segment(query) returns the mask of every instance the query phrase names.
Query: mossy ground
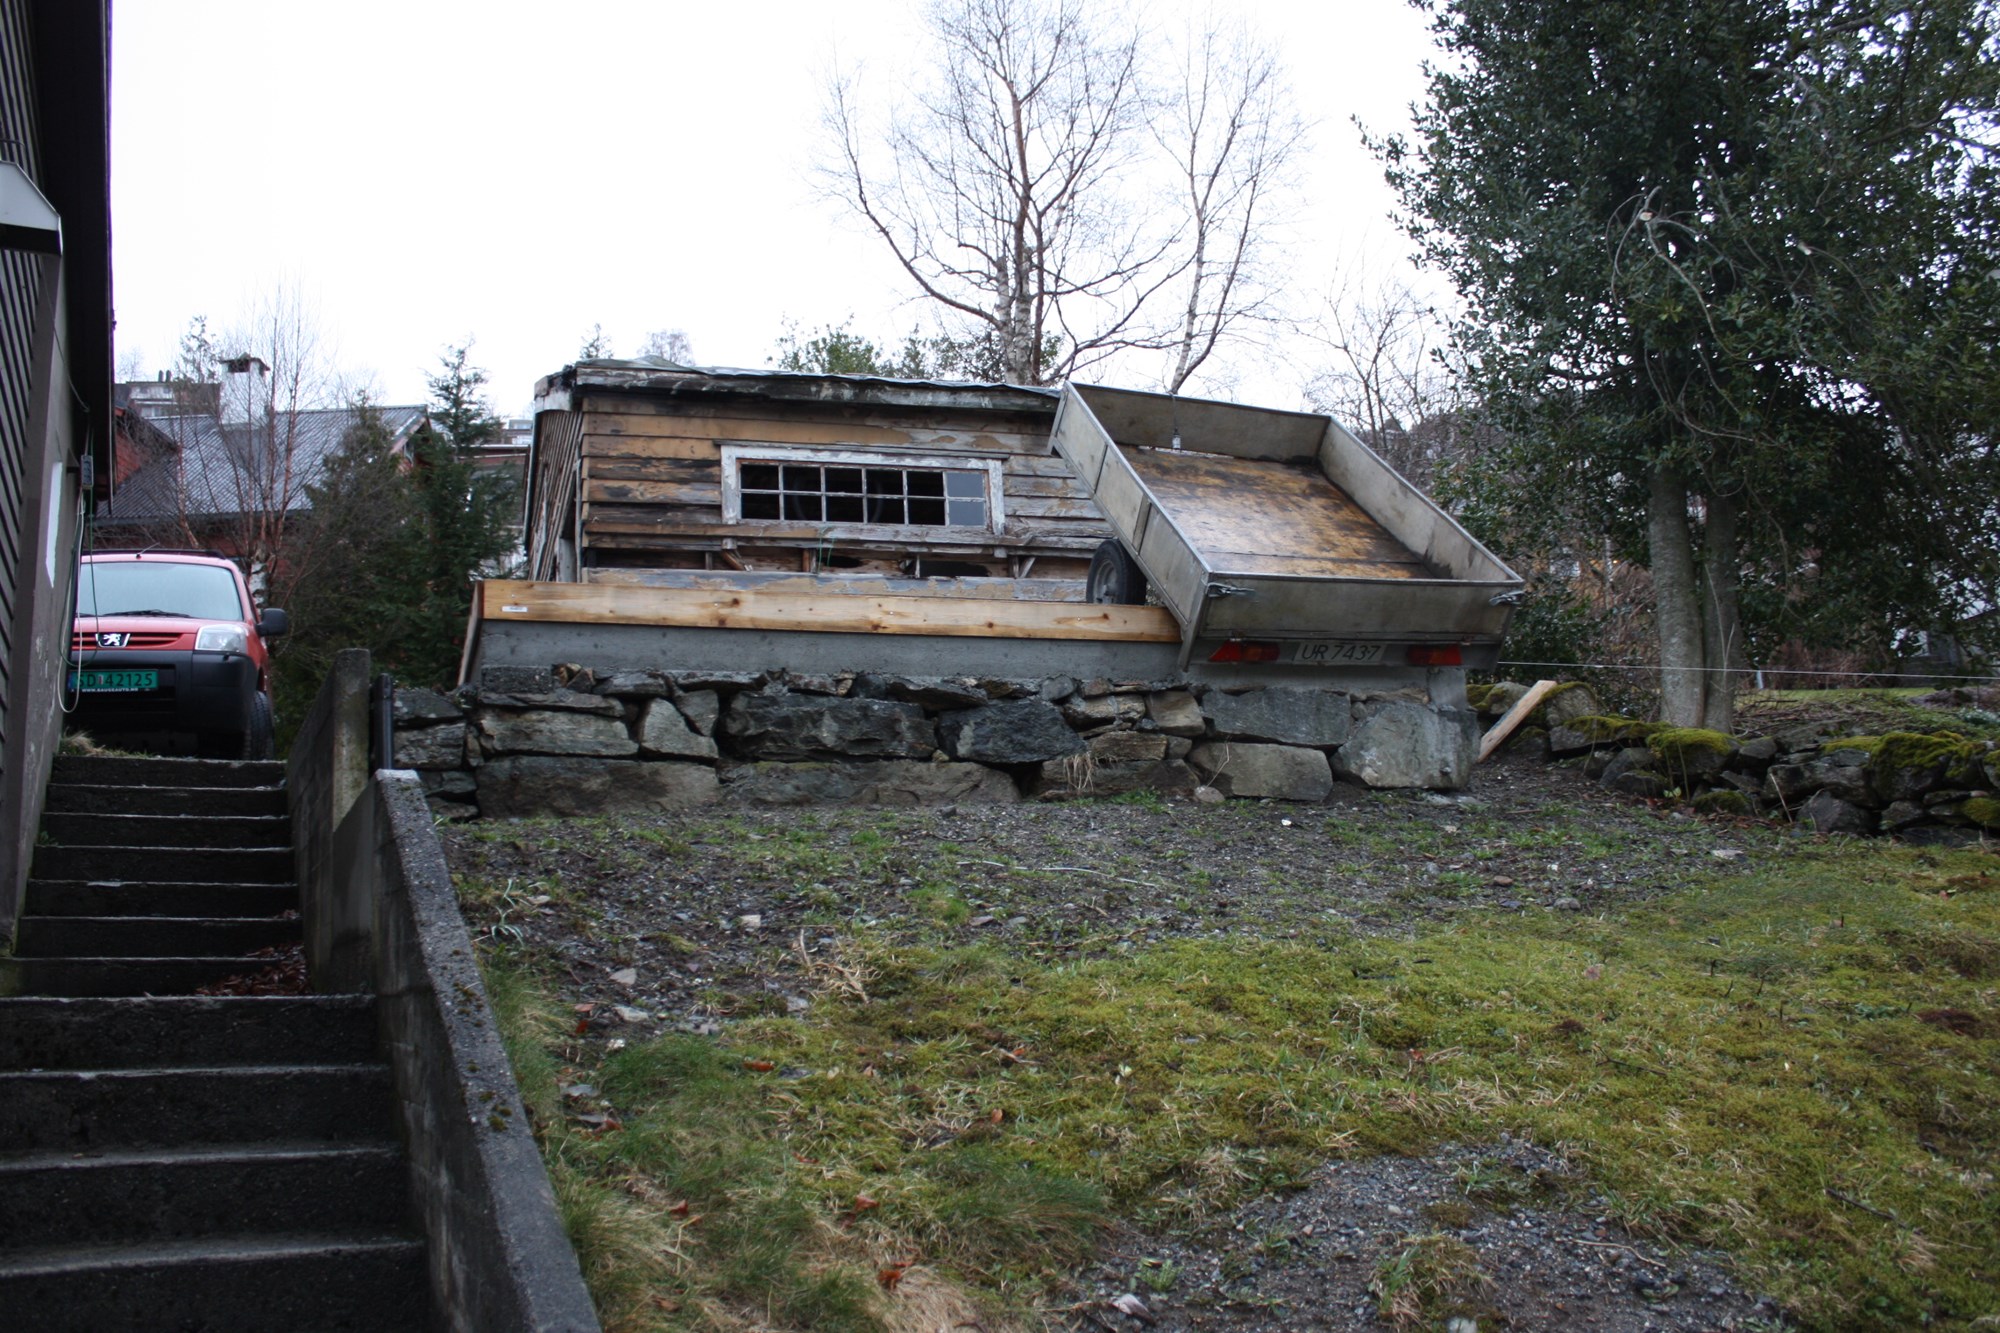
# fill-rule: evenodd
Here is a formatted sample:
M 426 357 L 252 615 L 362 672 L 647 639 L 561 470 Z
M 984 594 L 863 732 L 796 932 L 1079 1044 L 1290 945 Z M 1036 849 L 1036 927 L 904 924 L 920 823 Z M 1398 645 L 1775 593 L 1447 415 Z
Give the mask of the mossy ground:
M 1807 1326 L 1900 1328 L 2000 1318 L 2000 1196 L 1992 1171 L 2000 1129 L 2000 872 L 1990 854 L 1769 841 L 1749 870 L 1602 914 L 1466 912 L 1402 935 L 1299 940 L 1186 939 L 1071 961 L 1001 948 L 918 943 L 865 927 L 843 934 L 810 1011 L 735 1022 L 720 1039 L 671 1034 L 623 1048 L 514 1020 L 516 1058 L 595 1287 L 614 1327 L 742 1327 L 747 1309 L 773 1327 L 871 1327 L 887 1319 L 882 1286 L 916 1265 L 950 1275 L 1017 1317 L 1048 1296 L 1112 1218 L 1163 1229 L 1186 1225 L 1254 1192 L 1287 1189 L 1326 1159 L 1485 1139 L 1503 1129 L 1567 1151 L 1634 1231 L 1726 1248 L 1747 1281 L 1783 1301 Z
M 1830 734 L 1880 734 L 1893 731 L 1927 733 L 1950 729 L 1975 738 L 2000 739 L 2000 725 L 1994 724 L 1990 710 L 1930 702 L 1938 696 L 1927 688 L 1802 691 L 1772 690 L 1746 692 L 1738 696 L 1736 732 L 1743 736 L 1773 733 L 1803 723 L 1825 726 Z

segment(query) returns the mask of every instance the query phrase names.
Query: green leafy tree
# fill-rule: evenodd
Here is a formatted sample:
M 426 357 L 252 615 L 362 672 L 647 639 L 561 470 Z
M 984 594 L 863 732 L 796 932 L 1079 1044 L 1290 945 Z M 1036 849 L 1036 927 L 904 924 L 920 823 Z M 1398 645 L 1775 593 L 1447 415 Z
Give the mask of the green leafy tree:
M 1685 6 L 1634 6 L 1609 0 L 1426 0 L 1442 50 L 1411 139 L 1376 141 L 1413 237 L 1459 288 L 1467 312 L 1457 334 L 1475 390 L 1504 433 L 1487 473 L 1522 530 L 1555 531 L 1585 515 L 1652 571 L 1664 717 L 1727 727 L 1748 632 L 1871 633 L 1950 621 L 1995 594 L 1996 330 L 2000 325 L 2000 217 L 1994 158 L 2000 65 L 1992 0 L 1943 0 L 1903 8 L 1846 0 L 1697 0 Z

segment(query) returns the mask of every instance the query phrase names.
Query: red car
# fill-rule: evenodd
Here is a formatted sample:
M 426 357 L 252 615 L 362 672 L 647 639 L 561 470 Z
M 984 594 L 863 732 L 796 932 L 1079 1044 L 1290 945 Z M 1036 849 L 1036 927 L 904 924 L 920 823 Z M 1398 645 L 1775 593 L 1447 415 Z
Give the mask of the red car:
M 68 682 L 75 705 L 73 724 L 95 733 L 139 733 L 192 736 L 199 753 L 213 757 L 270 758 L 274 730 L 267 640 L 287 632 L 286 612 L 269 607 L 259 614 L 240 568 L 215 551 L 104 551 L 85 556 L 78 577 L 77 609 Z

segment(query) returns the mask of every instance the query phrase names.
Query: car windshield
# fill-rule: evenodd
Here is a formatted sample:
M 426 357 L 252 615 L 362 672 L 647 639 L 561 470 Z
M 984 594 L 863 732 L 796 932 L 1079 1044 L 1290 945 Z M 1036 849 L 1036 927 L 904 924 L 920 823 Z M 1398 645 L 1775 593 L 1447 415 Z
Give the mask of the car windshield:
M 83 566 L 78 583 L 78 614 L 88 616 L 157 615 L 216 620 L 240 621 L 246 618 L 232 570 L 223 567 L 152 559 L 114 562 L 88 562 Z

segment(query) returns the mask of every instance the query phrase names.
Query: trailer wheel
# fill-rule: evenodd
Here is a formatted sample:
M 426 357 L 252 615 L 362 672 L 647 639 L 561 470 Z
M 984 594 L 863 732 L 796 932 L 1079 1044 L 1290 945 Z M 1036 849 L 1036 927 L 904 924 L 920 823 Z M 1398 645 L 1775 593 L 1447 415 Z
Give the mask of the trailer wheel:
M 1102 543 L 1091 558 L 1086 581 L 1086 600 L 1093 603 L 1140 605 L 1146 601 L 1147 581 L 1145 575 L 1121 543 L 1114 539 Z

